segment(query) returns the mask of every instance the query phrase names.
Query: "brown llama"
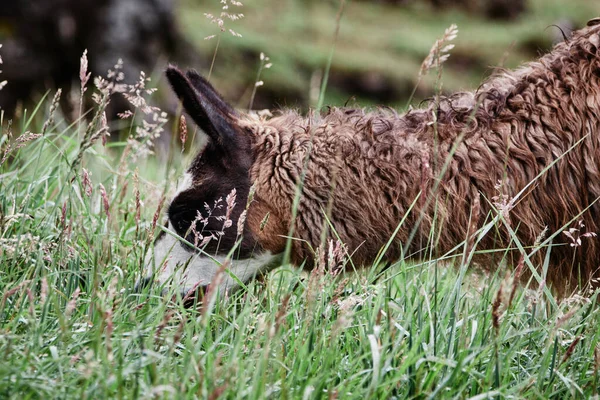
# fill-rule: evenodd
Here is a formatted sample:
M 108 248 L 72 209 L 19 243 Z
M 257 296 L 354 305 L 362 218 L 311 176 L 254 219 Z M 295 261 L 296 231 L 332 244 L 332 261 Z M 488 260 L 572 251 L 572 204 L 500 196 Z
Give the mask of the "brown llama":
M 600 92 L 600 20 L 594 20 L 544 56 L 513 71 L 501 71 L 489 79 L 476 91 L 457 93 L 402 115 L 386 108 L 367 112 L 361 109 L 333 108 L 322 114 L 314 112 L 305 117 L 288 110 L 270 119 L 251 118 L 232 109 L 207 81 L 191 70 L 185 73 L 171 66 L 166 75 L 188 114 L 208 136 L 208 142 L 189 167 L 185 179 L 168 209 L 168 229 L 177 234 L 161 234 L 147 260 L 147 272 L 162 283 L 171 277 L 185 289 L 209 284 L 225 260 L 229 271 L 221 285 L 234 286 L 279 263 L 289 241 L 290 262 L 312 268 L 315 249 L 329 237 L 335 237 L 345 244 L 354 265 L 371 265 L 391 238 L 382 260 L 392 262 L 402 257 L 439 256 L 472 246 L 478 250 L 501 249 L 475 258 L 476 263 L 491 271 L 504 256 L 514 266 L 526 251 L 527 271 L 537 270 L 538 282 L 546 256 L 549 264 L 546 280 L 560 295 L 599 278 L 600 244 L 592 233 L 600 230 Z M 541 239 L 544 248 L 532 249 Z

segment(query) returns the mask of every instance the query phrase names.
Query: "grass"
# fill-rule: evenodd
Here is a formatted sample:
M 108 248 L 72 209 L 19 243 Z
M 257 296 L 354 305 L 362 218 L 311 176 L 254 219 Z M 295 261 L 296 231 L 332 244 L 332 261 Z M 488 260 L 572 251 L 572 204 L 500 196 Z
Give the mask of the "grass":
M 468 264 L 450 268 L 439 259 L 420 264 L 401 261 L 382 274 L 376 266 L 361 272 L 335 275 L 319 270 L 307 275 L 288 267 L 277 269 L 262 282 L 253 282 L 246 289 L 187 310 L 177 296 L 163 296 L 149 289 L 137 294 L 132 289 L 141 272 L 148 235 L 164 186 L 149 183 L 164 175 L 170 183 L 186 162 L 176 158 L 173 165 L 158 167 L 152 159 L 135 162 L 122 155 L 127 143 L 113 143 L 110 149 L 97 144 L 86 151 L 80 167 L 71 167 L 80 150 L 76 125 L 68 126 L 59 116 L 45 134 L 12 153 L 12 158 L 0 167 L 0 293 L 0 396 L 6 398 L 363 398 L 589 398 L 598 394 L 600 315 L 595 294 L 588 299 L 574 298 L 553 308 L 539 292 L 518 289 L 512 302 L 507 299 L 513 286 L 503 272 L 491 276 L 469 273 L 462 279 Z M 36 123 L 49 119 L 45 101 L 29 123 L 14 129 L 40 131 Z M 136 220 L 136 191 L 141 194 L 140 220 Z M 90 185 L 84 181 L 82 167 L 92 172 Z M 100 185 L 106 188 L 108 210 L 104 205 Z
M 305 398 L 590 398 L 598 396 L 600 359 L 600 314 L 596 293 L 586 298 L 574 297 L 555 305 L 540 292 L 515 285 L 503 265 L 491 276 L 473 270 L 460 252 L 452 268 L 446 260 L 432 259 L 420 263 L 401 260 L 383 272 L 378 264 L 357 273 L 333 274 L 317 268 L 309 275 L 286 265 L 233 294 L 216 293 L 197 306 L 185 309 L 175 290 L 164 296 L 148 287 L 138 294 L 132 289 L 142 273 L 143 259 L 155 230 L 162 197 L 170 192 L 190 158 L 173 149 L 167 163 L 151 158 L 134 158 L 128 142 L 86 146 L 86 122 L 67 123 L 52 107 L 48 96 L 13 129 L 13 140 L 8 137 L 8 120 L 1 120 L 0 157 L 16 137 L 32 132 L 44 132 L 23 142 L 24 147 L 12 150 L 0 168 L 0 364 L 0 398 Z M 102 128 L 94 125 L 89 133 Z

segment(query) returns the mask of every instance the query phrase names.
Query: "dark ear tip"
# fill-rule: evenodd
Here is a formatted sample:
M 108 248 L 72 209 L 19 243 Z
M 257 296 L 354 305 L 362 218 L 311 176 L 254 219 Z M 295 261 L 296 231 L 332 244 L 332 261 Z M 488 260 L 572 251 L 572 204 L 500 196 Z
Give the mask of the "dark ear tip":
M 198 79 L 207 84 L 208 84 L 208 81 L 200 74 L 194 69 L 190 69 L 186 71 L 186 76 L 190 79 Z
M 176 65 L 170 64 L 169 64 L 165 71 L 165 73 L 169 78 L 179 76 L 184 76 L 184 74 Z
M 167 72 L 174 70 L 176 71 L 180 71 L 180 70 L 177 65 L 173 63 L 169 63 L 166 69 Z
M 177 67 L 173 65 L 169 65 L 165 71 L 165 74 L 171 86 L 176 93 L 181 99 L 185 92 L 191 89 L 191 85 L 188 79 L 182 71 Z
M 214 88 L 210 82 L 195 70 L 194 69 L 190 69 L 186 71 L 186 76 L 191 82 L 195 83 L 199 83 L 204 86 L 209 88 L 211 91 L 216 92 Z

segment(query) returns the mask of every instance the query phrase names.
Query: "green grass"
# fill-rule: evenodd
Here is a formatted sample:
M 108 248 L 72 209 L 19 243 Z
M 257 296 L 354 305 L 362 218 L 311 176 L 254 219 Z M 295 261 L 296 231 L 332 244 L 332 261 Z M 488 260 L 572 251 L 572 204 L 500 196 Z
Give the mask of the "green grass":
M 92 193 L 87 197 L 80 166 L 71 169 L 80 149 L 76 125 L 69 127 L 59 117 L 46 133 L 17 151 L 0 168 L 0 358 L 0 397 L 7 398 L 286 398 L 550 398 L 588 398 L 598 393 L 598 360 L 594 353 L 600 337 L 600 315 L 595 296 L 550 306 L 541 293 L 519 288 L 513 301 L 507 305 L 511 286 L 500 267 L 497 275 L 465 274 L 468 264 L 451 267 L 436 259 L 425 263 L 398 262 L 383 274 L 377 267 L 337 276 L 319 270 L 309 275 L 288 266 L 275 270 L 262 282 L 252 282 L 248 288 L 186 310 L 178 297 L 147 290 L 135 294 L 132 287 L 140 275 L 152 219 L 162 193 L 186 163 L 177 156 L 173 165 L 161 166 L 152 159 L 134 162 L 122 156 L 123 142 L 107 149 L 97 144 L 86 151 L 81 164 L 91 171 Z M 15 127 L 16 132 L 39 131 L 48 105 L 44 102 L 29 126 Z M 139 188 L 143 203 L 141 219 L 137 222 L 135 192 Z M 98 185 L 106 187 L 110 217 L 106 214 Z M 136 168 L 140 171 L 139 186 L 133 180 Z M 6 146 L 6 131 L 2 132 L 2 149 Z M 502 287 L 501 303 L 494 305 Z M 494 314 L 500 319 L 494 327 Z
M 42 136 L 13 152 L 0 168 L 0 398 L 590 398 L 599 394 L 600 341 L 598 296 L 574 297 L 555 305 L 540 291 L 513 285 L 506 267 L 500 264 L 495 275 L 476 272 L 459 251 L 452 267 L 447 260 L 399 261 L 382 273 L 379 264 L 364 270 L 335 276 L 320 269 L 308 274 L 286 265 L 270 273 L 264 281 L 254 281 L 244 289 L 227 295 L 219 292 L 205 298 L 203 303 L 186 309 L 175 291 L 162 296 L 158 289 L 146 288 L 140 294 L 132 290 L 142 273 L 143 259 L 151 239 L 153 220 L 163 194 L 173 191 L 174 183 L 189 160 L 174 148 L 170 157 L 134 160 L 126 151 L 127 143 L 113 142 L 106 148 L 97 143 L 84 152 L 81 163 L 74 163 L 79 158 L 84 128 L 78 122 L 69 126 L 58 113 Z M 13 129 L 13 141 L 8 141 L 8 121 L 1 120 L 0 159 L 9 143 L 14 143 L 14 137 L 40 131 L 50 116 L 46 99 Z M 284 16 L 276 22 L 293 31 L 298 28 Z M 91 172 L 91 187 L 84 180 L 83 168 Z M 328 29 L 334 26 L 325 14 L 321 22 Z M 105 187 L 108 213 L 99 186 Z M 257 39 L 266 27 L 257 23 Z M 325 63 L 328 52 L 314 63 Z M 451 77 L 444 76 L 444 85 L 450 86 Z M 275 60 L 277 49 L 267 52 Z M 514 299 L 509 300 L 511 291 L 516 288 Z M 404 46 L 422 47 L 416 42 Z

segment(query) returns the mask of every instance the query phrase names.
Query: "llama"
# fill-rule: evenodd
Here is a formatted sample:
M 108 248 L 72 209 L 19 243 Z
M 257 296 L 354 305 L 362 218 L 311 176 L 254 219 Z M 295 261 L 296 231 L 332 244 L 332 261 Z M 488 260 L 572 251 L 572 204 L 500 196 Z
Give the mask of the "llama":
M 457 93 L 401 115 L 389 109 L 330 108 L 322 114 L 314 112 L 305 117 L 289 110 L 269 119 L 257 119 L 241 113 L 229 106 L 207 81 L 193 71 L 184 72 L 170 66 L 165 74 L 185 109 L 209 140 L 194 160 L 168 209 L 168 229 L 176 234 L 161 234 L 147 258 L 147 273 L 162 283 L 171 278 L 185 290 L 209 284 L 224 262 L 229 272 L 220 284 L 229 288 L 277 265 L 285 251 L 293 264 L 311 268 L 314 262 L 314 250 L 330 236 L 344 243 L 354 265 L 369 265 L 383 253 L 383 261 L 449 254 L 462 243 L 470 243 L 479 250 L 502 249 L 473 258 L 481 267 L 494 270 L 503 256 L 514 266 L 524 252 L 506 249 L 521 247 L 532 256 L 530 266 L 541 269 L 546 257 L 549 263 L 546 280 L 559 294 L 586 285 L 599 277 L 600 245 L 593 235 L 600 227 L 600 84 L 600 20 L 596 19 L 538 60 L 513 71 L 501 71 L 487 80 L 477 91 Z M 537 251 L 530 250 L 542 239 L 547 245 Z M 213 207 L 220 198 L 223 206 Z M 477 230 L 487 225 L 492 229 Z

